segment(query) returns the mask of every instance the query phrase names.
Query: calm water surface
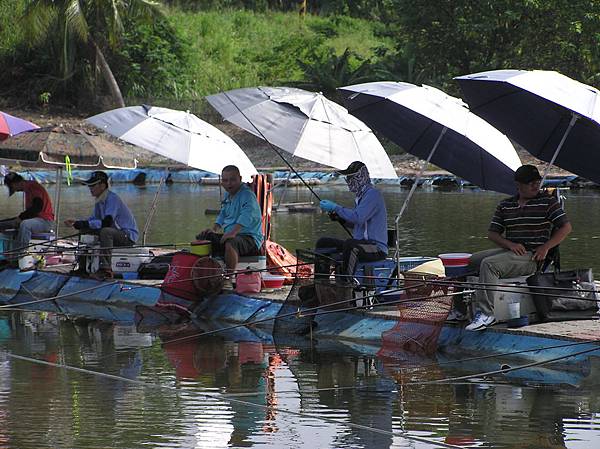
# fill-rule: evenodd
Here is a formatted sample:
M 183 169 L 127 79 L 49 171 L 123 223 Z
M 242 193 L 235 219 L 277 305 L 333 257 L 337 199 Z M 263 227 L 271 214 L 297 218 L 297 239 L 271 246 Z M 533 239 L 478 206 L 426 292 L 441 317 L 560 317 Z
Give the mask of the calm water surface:
M 197 326 L 166 327 L 139 334 L 132 326 L 97 323 L 72 322 L 52 315 L 2 311 L 0 315 L 0 448 L 211 448 L 236 447 L 293 448 L 429 448 L 443 445 L 509 448 L 594 448 L 600 446 L 600 410 L 598 358 L 565 369 L 552 366 L 517 371 L 505 377 L 485 377 L 448 385 L 406 385 L 412 382 L 497 370 L 502 363 L 516 362 L 494 359 L 457 363 L 441 353 L 431 358 L 380 347 L 337 341 L 311 341 L 242 330 L 221 335 L 168 342 L 198 332 Z M 451 251 L 472 251 L 487 248 L 486 229 L 499 195 L 471 191 L 457 192 L 419 191 L 402 222 L 401 246 L 406 255 L 431 255 Z M 147 241 L 154 243 L 189 242 L 197 231 L 210 225 L 214 216 L 204 216 L 204 209 L 219 207 L 219 190 L 215 187 L 176 185 L 163 190 Z M 593 191 L 569 192 L 566 206 L 575 230 L 561 248 L 564 266 L 600 268 L 597 248 L 600 196 Z M 319 235 L 345 235 L 322 214 L 278 214 L 274 215 L 273 239 L 291 248 L 311 246 Z M 130 204 L 142 228 L 156 187 L 116 186 L 115 190 Z M 63 192 L 62 217 L 85 216 L 93 205 L 87 188 L 72 187 Z M 407 191 L 384 188 L 391 222 Z M 319 195 L 350 205 L 352 196 L 338 188 L 318 187 Z M 20 210 L 17 195 L 9 200 L 2 196 L 0 205 L 8 215 Z M 307 201 L 308 195 L 303 189 L 289 189 L 285 195 L 288 201 Z M 82 370 L 65 369 L 52 364 L 68 365 Z

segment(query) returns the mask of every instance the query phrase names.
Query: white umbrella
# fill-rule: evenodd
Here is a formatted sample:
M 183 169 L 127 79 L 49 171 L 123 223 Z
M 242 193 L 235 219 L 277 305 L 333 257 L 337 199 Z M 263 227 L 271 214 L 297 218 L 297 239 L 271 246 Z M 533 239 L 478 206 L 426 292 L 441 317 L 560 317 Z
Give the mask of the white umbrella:
M 91 117 L 85 120 L 114 136 L 133 144 L 192 167 L 219 174 L 226 165 L 237 165 L 244 181 L 250 181 L 253 174 L 257 174 L 257 170 L 239 146 L 230 138 L 218 129 L 188 112 L 143 105 L 115 109 Z
M 456 78 L 472 111 L 487 120 L 522 146 L 534 156 L 549 163 L 544 178 L 549 167 L 553 164 L 594 181 L 600 184 L 600 91 L 593 87 L 579 82 L 555 71 L 496 70 L 462 76 Z
M 296 156 L 343 170 L 353 161 L 360 160 L 368 167 L 370 175 L 375 178 L 396 178 L 397 175 L 383 147 L 368 126 L 348 113 L 346 109 L 320 94 L 295 88 L 279 87 L 256 87 L 231 90 L 206 97 L 208 101 L 226 120 L 284 150 Z

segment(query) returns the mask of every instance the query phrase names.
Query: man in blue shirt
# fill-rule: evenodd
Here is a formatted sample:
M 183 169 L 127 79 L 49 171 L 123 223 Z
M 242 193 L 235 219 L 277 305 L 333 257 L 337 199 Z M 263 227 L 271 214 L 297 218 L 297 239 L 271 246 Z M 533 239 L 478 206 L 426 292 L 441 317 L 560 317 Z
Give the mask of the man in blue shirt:
M 356 195 L 355 208 L 346 208 L 328 200 L 321 200 L 320 205 L 321 209 L 333 215 L 332 217 L 353 225 L 352 238 L 344 240 L 327 237 L 320 238 L 316 244 L 316 252 L 326 252 L 326 247 L 342 252 L 342 270 L 348 282 L 353 274 L 359 261 L 373 261 L 385 259 L 388 251 L 387 242 L 387 213 L 385 203 L 382 195 L 372 184 L 367 167 L 361 161 L 354 161 L 344 170 L 338 172 L 344 176 L 349 190 Z M 329 266 L 314 268 L 319 274 L 328 276 Z
M 69 219 L 64 221 L 67 226 L 72 226 L 83 233 L 98 234 L 101 248 L 100 265 L 99 271 L 94 277 L 103 279 L 112 278 L 111 259 L 111 248 L 118 247 L 134 246 L 139 234 L 136 222 L 132 213 L 119 196 L 110 190 L 107 173 L 100 171 L 94 171 L 89 179 L 83 182 L 89 187 L 91 195 L 95 198 L 95 207 L 92 215 L 85 220 L 79 220 Z
M 260 208 L 256 196 L 247 185 L 242 183 L 242 179 L 239 170 L 236 166 L 230 165 L 223 168 L 221 176 L 221 183 L 226 192 L 221 205 L 221 210 L 212 228 L 205 229 L 197 235 L 198 239 L 211 240 L 213 255 L 223 255 L 229 273 L 234 272 L 240 256 L 258 255 L 264 239 L 262 228 L 262 218 Z

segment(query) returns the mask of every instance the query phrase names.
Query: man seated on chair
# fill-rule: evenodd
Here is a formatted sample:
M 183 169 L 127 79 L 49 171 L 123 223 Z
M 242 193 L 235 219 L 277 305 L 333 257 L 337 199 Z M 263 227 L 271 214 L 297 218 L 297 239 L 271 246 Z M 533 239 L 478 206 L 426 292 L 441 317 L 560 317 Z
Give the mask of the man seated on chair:
M 342 279 L 346 284 L 350 284 L 358 262 L 369 262 L 385 259 L 388 253 L 387 238 L 387 213 L 383 195 L 372 185 L 367 166 L 359 161 L 354 161 L 344 170 L 337 172 L 344 175 L 349 189 L 355 196 L 355 208 L 345 208 L 329 200 L 320 200 L 320 206 L 322 210 L 331 214 L 333 219 L 339 219 L 343 224 L 348 223 L 353 226 L 352 238 L 343 240 L 329 237 L 321 237 L 316 244 L 316 253 L 323 253 L 327 247 L 342 253 Z M 322 273 L 322 267 L 316 267 L 317 274 L 328 275 L 328 273 Z
M 246 184 L 242 183 L 242 179 L 238 168 L 232 164 L 223 168 L 221 175 L 221 183 L 226 192 L 221 203 L 221 209 L 213 226 L 200 232 L 195 238 L 211 240 L 213 255 L 224 256 L 226 266 L 228 273 L 234 272 L 240 256 L 258 256 L 264 239 L 262 229 L 262 214 L 256 196 Z
M 565 213 L 556 197 L 540 191 L 541 177 L 536 167 L 532 165 L 524 165 L 516 170 L 514 177 L 518 193 L 514 196 L 501 201 L 497 207 L 489 227 L 488 238 L 501 248 L 473 254 L 473 263 L 479 263 L 479 282 L 483 288 L 476 290 L 474 307 L 476 310 L 473 321 L 465 328 L 468 330 L 482 330 L 494 323 L 494 300 L 498 292 L 492 290 L 499 280 L 533 274 L 546 258 L 550 250 L 560 244 L 571 231 L 572 227 Z
M 64 221 L 67 226 L 71 226 L 85 234 L 98 234 L 100 244 L 100 256 L 99 271 L 92 276 L 99 279 L 112 278 L 111 258 L 112 248 L 134 246 L 139 234 L 135 218 L 130 210 L 118 195 L 109 189 L 109 183 L 107 173 L 100 171 L 94 171 L 88 180 L 84 182 L 89 188 L 91 194 L 95 199 L 95 204 L 93 214 L 85 220 L 79 220 L 69 219 Z
M 36 181 L 27 181 L 20 175 L 14 172 L 9 172 L 4 178 L 4 184 L 9 188 L 9 196 L 12 196 L 15 192 L 20 191 L 24 192 L 25 200 L 25 210 L 16 217 L 3 220 L 0 221 L 0 230 L 13 229 L 18 230 L 16 238 L 17 251 L 25 251 L 31 239 L 32 233 L 47 233 L 51 231 L 55 217 L 51 200 L 45 188 Z

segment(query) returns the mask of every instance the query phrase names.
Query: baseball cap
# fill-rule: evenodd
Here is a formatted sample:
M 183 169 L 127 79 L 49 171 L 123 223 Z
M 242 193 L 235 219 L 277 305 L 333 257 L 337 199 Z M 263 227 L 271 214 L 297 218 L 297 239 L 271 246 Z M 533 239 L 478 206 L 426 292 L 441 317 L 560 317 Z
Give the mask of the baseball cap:
M 514 180 L 520 183 L 526 184 L 536 180 L 541 180 L 542 178 L 538 170 L 535 166 L 531 165 L 524 165 L 515 170 Z
M 345 176 L 350 176 L 356 174 L 362 167 L 366 167 L 364 163 L 360 161 L 353 161 L 347 168 L 343 170 L 338 170 L 338 173 Z
M 10 172 L 4 176 L 4 183 L 9 189 L 9 196 L 11 196 L 15 193 L 14 184 L 16 182 L 23 181 L 24 179 L 22 176 L 17 173 L 13 172 Z
M 108 185 L 108 176 L 105 172 L 101 171 L 93 171 L 89 179 L 88 179 L 82 182 L 88 186 L 92 186 L 102 182 L 103 183 L 107 185 Z

